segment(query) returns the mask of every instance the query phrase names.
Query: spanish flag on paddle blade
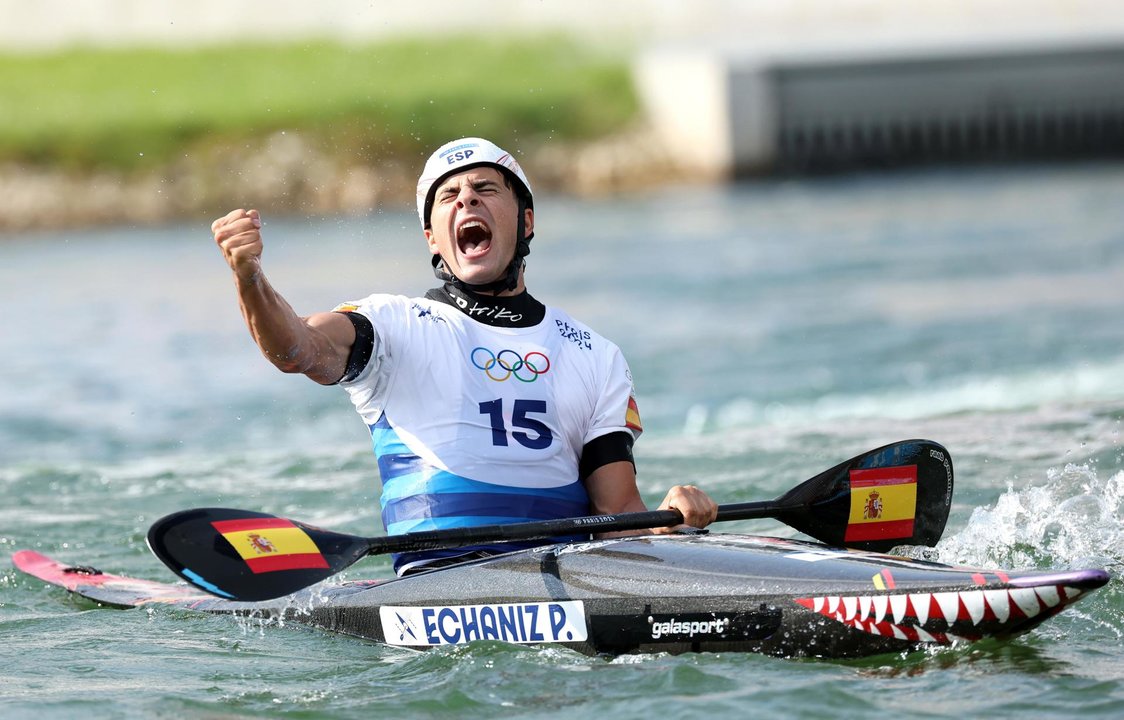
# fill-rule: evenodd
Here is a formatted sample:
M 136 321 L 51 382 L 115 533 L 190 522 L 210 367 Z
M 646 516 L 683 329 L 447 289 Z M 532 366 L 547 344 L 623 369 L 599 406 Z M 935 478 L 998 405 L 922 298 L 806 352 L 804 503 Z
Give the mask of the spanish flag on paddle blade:
M 877 540 L 908 539 L 913 535 L 917 493 L 917 465 L 894 467 L 850 470 L 851 499 L 849 519 L 844 538 L 844 543 Z
M 214 521 L 212 525 L 233 547 L 254 574 L 284 570 L 326 569 L 330 567 L 317 546 L 305 531 L 290 521 L 282 518 L 249 518 L 240 520 Z

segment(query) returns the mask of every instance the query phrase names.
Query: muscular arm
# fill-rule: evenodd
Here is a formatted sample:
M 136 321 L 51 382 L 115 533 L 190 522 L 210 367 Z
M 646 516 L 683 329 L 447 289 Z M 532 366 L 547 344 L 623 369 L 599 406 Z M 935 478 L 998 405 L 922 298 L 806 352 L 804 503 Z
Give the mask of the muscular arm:
M 641 512 L 647 509 L 637 487 L 634 466 L 628 460 L 605 464 L 596 469 L 586 478 L 585 483 L 593 514 L 615 514 L 627 512 Z M 702 528 L 714 521 L 718 506 L 702 491 L 692 485 L 682 486 L 676 485 L 669 491 L 658 509 L 677 509 L 683 514 L 686 525 Z M 675 527 L 605 534 L 601 537 L 671 532 Z
M 256 211 L 235 210 L 211 224 L 214 238 L 233 272 L 235 285 L 243 316 L 253 339 L 267 359 L 284 372 L 304 374 L 320 384 L 333 384 L 343 375 L 355 336 L 354 326 L 344 315 L 337 313 L 320 313 L 305 317 L 300 317 L 267 280 L 261 267 L 262 242 L 260 217 Z

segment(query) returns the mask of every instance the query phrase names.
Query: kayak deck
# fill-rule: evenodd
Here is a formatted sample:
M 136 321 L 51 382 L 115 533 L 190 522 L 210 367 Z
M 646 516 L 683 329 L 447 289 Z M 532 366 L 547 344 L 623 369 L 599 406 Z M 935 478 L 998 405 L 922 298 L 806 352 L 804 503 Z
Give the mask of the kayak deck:
M 324 585 L 269 602 L 239 602 L 220 599 L 189 587 L 111 575 L 88 568 L 68 567 L 32 551 L 16 552 L 12 562 L 24 572 L 98 602 L 117 607 L 162 604 L 205 612 L 280 618 L 383 643 L 420 649 L 484 639 L 523 644 L 560 644 L 588 654 L 711 652 L 754 652 L 793 657 L 855 657 L 992 637 L 1007 638 L 1026 632 L 1108 581 L 1108 573 L 1098 569 L 1051 572 L 1015 572 L 962 568 L 880 554 L 832 548 L 813 543 L 749 535 L 714 535 L 633 537 L 525 550 L 396 579 Z

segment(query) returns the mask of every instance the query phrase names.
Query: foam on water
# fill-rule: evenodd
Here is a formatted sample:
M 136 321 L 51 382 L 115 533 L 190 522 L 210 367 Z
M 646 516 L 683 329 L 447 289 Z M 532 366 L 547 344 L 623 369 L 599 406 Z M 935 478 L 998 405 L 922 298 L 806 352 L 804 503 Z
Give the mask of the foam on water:
M 1103 477 L 1090 465 L 1067 464 L 1064 468 L 1048 470 L 1046 483 L 1016 488 L 1012 483 L 993 506 L 975 509 L 963 530 L 944 538 L 937 546 L 940 561 L 977 566 L 1061 568 L 1105 567 L 1118 572 L 1124 568 L 1124 470 Z

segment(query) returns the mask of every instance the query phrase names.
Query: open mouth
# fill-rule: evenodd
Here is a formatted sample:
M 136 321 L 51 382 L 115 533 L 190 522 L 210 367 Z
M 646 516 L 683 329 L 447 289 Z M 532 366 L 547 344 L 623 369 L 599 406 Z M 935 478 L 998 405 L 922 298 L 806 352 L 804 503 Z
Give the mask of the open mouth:
M 490 247 L 492 236 L 491 229 L 481 221 L 471 220 L 460 225 L 457 229 L 456 237 L 458 248 L 462 254 L 468 257 L 475 257 L 486 253 Z

